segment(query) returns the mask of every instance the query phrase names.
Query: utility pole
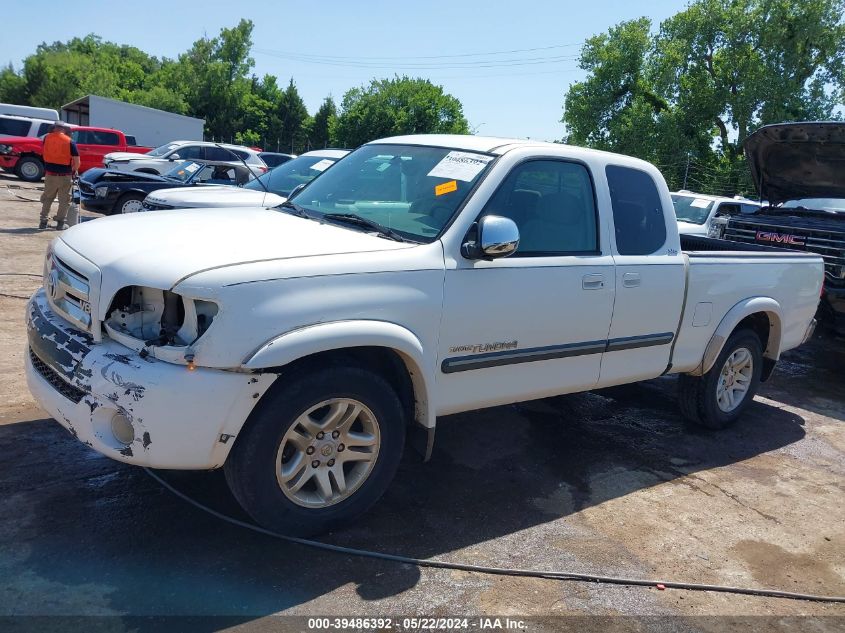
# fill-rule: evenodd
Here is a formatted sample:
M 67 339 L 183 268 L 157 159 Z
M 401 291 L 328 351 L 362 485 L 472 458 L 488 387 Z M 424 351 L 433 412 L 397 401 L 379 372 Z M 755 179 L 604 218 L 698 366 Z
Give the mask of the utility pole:
M 690 164 L 690 160 L 691 152 L 687 152 L 687 160 L 682 190 L 687 188 L 687 181 Z

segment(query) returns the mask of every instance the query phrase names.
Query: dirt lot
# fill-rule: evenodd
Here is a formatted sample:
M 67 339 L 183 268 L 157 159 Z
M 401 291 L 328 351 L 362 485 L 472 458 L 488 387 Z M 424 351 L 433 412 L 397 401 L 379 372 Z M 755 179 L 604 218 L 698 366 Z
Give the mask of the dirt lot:
M 674 399 L 675 379 L 665 378 L 633 386 L 454 416 L 440 421 L 434 459 L 427 465 L 408 459 L 383 501 L 356 526 L 327 540 L 356 547 L 480 564 L 568 570 L 845 595 L 845 342 L 820 335 L 810 344 L 788 355 L 742 421 L 729 431 L 707 434 L 684 423 Z M 683 616 L 653 621 L 670 631 L 684 623 L 702 630 L 724 630 L 728 620 L 703 616 L 819 616 L 812 630 L 841 630 L 845 623 L 845 606 L 723 594 L 557 582 L 429 570 L 326 553 L 275 541 L 225 524 L 177 500 L 139 469 L 112 462 L 78 443 L 36 407 L 23 381 L 24 299 L 38 286 L 44 248 L 57 233 L 36 231 L 38 208 L 36 187 L 0 175 L 0 563 L 0 615 L 224 615 L 248 629 L 277 627 L 273 614 L 386 616 L 480 614 L 525 616 L 582 615 Z M 169 475 L 176 484 L 212 504 L 235 513 L 218 473 Z M 734 622 L 738 630 L 796 630 L 795 620 L 764 618 Z M 540 622 L 535 628 L 559 629 L 566 620 Z M 112 630 L 131 628 L 129 620 L 117 620 Z

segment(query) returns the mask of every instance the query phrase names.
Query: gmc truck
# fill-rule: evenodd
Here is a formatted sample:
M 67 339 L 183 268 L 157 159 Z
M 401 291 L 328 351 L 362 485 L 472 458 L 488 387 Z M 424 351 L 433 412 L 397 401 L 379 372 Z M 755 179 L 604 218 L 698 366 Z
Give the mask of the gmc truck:
M 762 127 L 746 139 L 744 146 L 753 178 L 761 198 L 768 201 L 768 206 L 751 215 L 737 215 L 730 217 L 724 234 L 724 239 L 751 244 L 774 245 L 795 250 L 816 253 L 824 258 L 825 278 L 819 310 L 819 318 L 840 334 L 845 334 L 845 124 L 838 122 L 808 122 L 770 125 Z
M 142 154 L 149 152 L 151 148 L 134 145 L 134 137 L 127 137 L 122 131 L 111 129 L 80 126 L 72 126 L 71 138 L 77 145 L 80 158 L 80 175 L 89 169 L 102 166 L 104 157 L 107 153 L 118 151 Z M 45 170 L 42 156 L 43 142 L 41 138 L 29 137 L 2 137 L 0 141 L 0 168 L 12 172 L 21 179 L 28 182 L 38 182 L 43 178 Z
M 178 210 L 110 217 L 70 228 L 52 242 L 45 260 L 44 285 L 27 304 L 26 381 L 39 403 L 79 441 L 120 462 L 164 469 L 223 469 L 232 493 L 258 524 L 290 534 L 311 534 L 339 526 L 368 509 L 390 484 L 407 441 L 427 458 L 431 453 L 438 416 L 678 374 L 681 413 L 705 427 L 718 430 L 737 420 L 782 354 L 810 337 L 824 272 L 819 255 L 679 235 L 670 194 L 658 169 L 634 158 L 564 145 L 471 136 L 425 135 L 388 138 L 363 145 L 276 208 Z

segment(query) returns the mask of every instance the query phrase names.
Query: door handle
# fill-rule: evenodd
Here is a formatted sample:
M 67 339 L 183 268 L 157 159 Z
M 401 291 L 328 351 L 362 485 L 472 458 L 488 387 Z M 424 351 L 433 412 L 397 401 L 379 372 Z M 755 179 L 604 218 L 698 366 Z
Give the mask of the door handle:
M 628 288 L 639 287 L 641 283 L 641 278 L 639 273 L 628 272 L 623 275 L 623 286 Z
M 585 275 L 582 279 L 582 288 L 586 290 L 591 290 L 602 289 L 604 286 L 604 276 L 600 274 L 591 274 Z

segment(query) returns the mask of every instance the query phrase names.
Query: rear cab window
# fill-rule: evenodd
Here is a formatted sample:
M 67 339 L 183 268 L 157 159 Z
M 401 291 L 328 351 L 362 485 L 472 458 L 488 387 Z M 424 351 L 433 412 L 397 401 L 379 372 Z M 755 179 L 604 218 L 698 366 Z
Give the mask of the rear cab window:
M 609 164 L 605 170 L 609 188 L 614 221 L 617 252 L 621 255 L 646 255 L 655 253 L 665 244 L 667 236 L 663 208 L 658 189 L 652 177 L 647 173 L 638 169 Z

